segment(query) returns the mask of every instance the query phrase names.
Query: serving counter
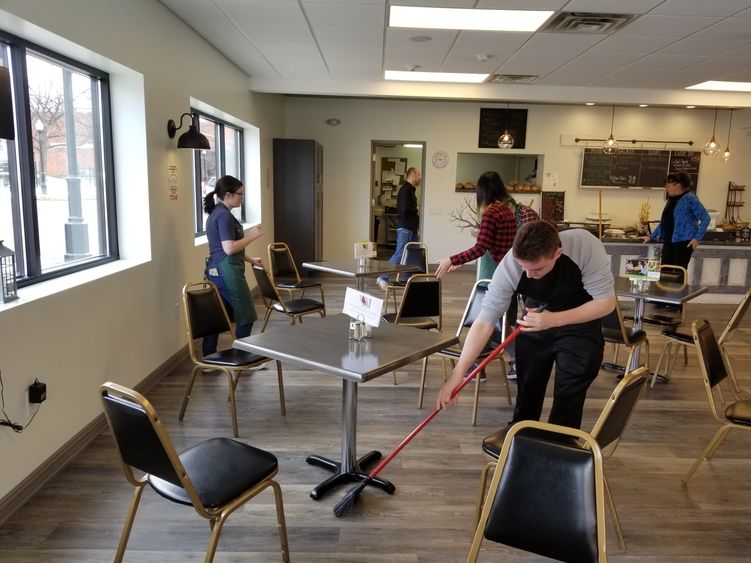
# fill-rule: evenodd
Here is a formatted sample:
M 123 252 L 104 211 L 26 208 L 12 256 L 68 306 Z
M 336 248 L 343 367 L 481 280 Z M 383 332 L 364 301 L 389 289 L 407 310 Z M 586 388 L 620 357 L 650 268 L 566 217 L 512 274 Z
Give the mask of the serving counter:
M 693 254 L 688 270 L 691 283 L 706 286 L 709 294 L 743 294 L 751 284 L 751 242 L 709 241 L 703 241 Z M 611 269 L 614 276 L 621 276 L 625 269 L 625 263 L 627 259 L 653 257 L 655 249 L 660 243 L 644 243 L 630 239 L 605 237 L 602 241 L 611 260 Z

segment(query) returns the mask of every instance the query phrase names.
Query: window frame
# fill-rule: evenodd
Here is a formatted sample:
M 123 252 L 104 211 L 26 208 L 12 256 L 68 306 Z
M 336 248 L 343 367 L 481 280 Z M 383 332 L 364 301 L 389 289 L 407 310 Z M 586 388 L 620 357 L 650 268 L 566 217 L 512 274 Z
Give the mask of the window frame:
M 26 266 L 25 276 L 17 278 L 17 284 L 20 288 L 100 266 L 120 259 L 119 251 L 112 121 L 109 73 L 73 59 L 43 46 L 16 36 L 0 29 L 0 48 L 7 49 L 13 97 L 13 116 L 16 139 L 7 141 L 9 147 L 8 154 L 9 174 L 17 174 L 16 189 L 11 189 L 11 209 L 13 220 L 14 244 L 17 264 L 22 258 Z M 43 272 L 40 251 L 40 221 L 37 209 L 36 193 L 37 183 L 34 160 L 33 127 L 31 112 L 26 57 L 28 50 L 32 55 L 47 59 L 52 63 L 87 76 L 98 83 L 99 96 L 92 96 L 92 121 L 101 125 L 100 136 L 93 135 L 94 146 L 101 143 L 96 158 L 101 161 L 100 179 L 102 186 L 97 191 L 97 199 L 104 197 L 104 204 L 99 209 L 99 229 L 95 236 L 99 238 L 106 237 L 107 244 L 100 244 L 106 254 L 67 266 L 63 265 Z
M 217 164 L 216 179 L 226 174 L 225 127 L 237 132 L 238 138 L 237 155 L 240 181 L 245 182 L 245 132 L 242 127 L 192 106 L 190 112 L 198 115 L 199 120 L 202 118 L 213 123 L 216 129 L 213 149 L 216 156 Z M 202 181 L 200 151 L 194 151 L 193 160 L 194 192 L 194 234 L 195 238 L 206 236 L 203 207 Z M 245 223 L 246 217 L 245 202 L 241 207 L 241 213 L 240 222 Z

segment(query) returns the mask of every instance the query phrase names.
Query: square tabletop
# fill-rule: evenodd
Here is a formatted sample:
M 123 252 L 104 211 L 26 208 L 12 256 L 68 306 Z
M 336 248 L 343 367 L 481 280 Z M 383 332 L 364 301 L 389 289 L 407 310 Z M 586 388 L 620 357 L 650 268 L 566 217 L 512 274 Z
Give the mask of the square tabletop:
M 302 267 L 307 269 L 320 271 L 328 273 L 342 276 L 359 278 L 364 277 L 378 277 L 385 274 L 390 274 L 402 272 L 418 272 L 419 268 L 409 265 L 395 264 L 385 260 L 378 260 L 370 259 L 366 260 L 364 264 L 360 265 L 358 260 L 354 259 L 350 260 L 327 261 L 317 262 L 303 262 Z
M 348 336 L 350 318 L 342 314 L 319 318 L 309 318 L 302 324 L 294 325 L 236 340 L 234 347 L 283 361 L 287 361 L 359 383 L 365 382 L 445 348 L 455 345 L 459 341 L 456 336 L 385 323 L 373 328 L 370 338 L 361 342 L 349 341 Z
M 698 285 L 690 285 L 656 281 L 642 280 L 633 280 L 623 277 L 617 277 L 614 285 L 616 294 L 620 297 L 627 297 L 654 302 L 677 305 L 683 304 L 691 300 L 707 291 L 707 287 Z

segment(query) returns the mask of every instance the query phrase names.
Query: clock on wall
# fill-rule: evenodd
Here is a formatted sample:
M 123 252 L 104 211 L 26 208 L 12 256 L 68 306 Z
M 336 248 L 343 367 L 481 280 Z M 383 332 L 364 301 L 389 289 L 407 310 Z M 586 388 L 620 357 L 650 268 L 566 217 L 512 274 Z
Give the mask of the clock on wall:
M 447 152 L 443 151 L 435 151 L 432 156 L 432 163 L 434 167 L 439 168 L 444 168 L 448 164 L 449 160 L 449 156 Z

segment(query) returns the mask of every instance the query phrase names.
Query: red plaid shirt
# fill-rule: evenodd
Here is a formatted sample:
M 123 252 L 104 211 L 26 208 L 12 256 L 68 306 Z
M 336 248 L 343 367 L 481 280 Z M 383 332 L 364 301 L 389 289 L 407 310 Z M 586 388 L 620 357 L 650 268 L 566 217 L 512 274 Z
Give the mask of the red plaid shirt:
M 487 208 L 483 214 L 478 232 L 476 245 L 469 249 L 450 257 L 451 265 L 459 265 L 477 259 L 489 251 L 494 261 L 499 262 L 512 247 L 517 227 L 516 216 L 509 205 L 494 203 Z M 518 204 L 518 212 L 521 225 L 538 219 L 538 214 L 527 205 Z

